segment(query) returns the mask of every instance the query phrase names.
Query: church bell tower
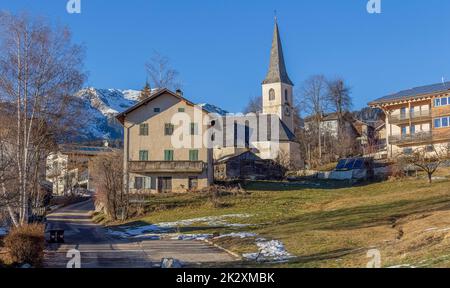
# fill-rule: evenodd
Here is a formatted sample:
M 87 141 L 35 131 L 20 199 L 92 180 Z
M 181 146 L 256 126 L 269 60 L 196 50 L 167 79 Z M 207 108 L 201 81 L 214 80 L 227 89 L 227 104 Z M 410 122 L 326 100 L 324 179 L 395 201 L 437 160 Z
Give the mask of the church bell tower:
M 275 21 L 275 25 L 271 53 L 269 70 L 265 79 L 262 84 L 263 112 L 265 114 L 269 114 L 278 115 L 285 125 L 294 133 L 294 114 L 293 91 L 294 85 L 288 76 L 285 64 L 280 35 L 277 21 Z

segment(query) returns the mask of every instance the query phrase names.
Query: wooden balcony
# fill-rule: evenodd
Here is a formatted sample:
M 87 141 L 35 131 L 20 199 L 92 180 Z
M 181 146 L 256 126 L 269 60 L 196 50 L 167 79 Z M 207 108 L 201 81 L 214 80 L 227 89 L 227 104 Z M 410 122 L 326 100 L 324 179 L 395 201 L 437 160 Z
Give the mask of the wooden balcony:
M 419 133 L 403 135 L 394 135 L 389 137 L 389 143 L 395 145 L 403 145 L 422 144 L 428 142 L 432 143 L 431 142 L 433 139 L 433 134 L 430 132 L 421 132 Z
M 431 111 L 429 109 L 428 111 L 424 111 L 416 112 L 410 114 L 398 115 L 391 115 L 389 118 L 389 123 L 395 125 L 408 124 L 410 121 L 414 123 L 421 122 L 431 121 L 432 119 Z
M 207 165 L 205 162 L 199 161 L 129 161 L 129 171 L 132 173 L 202 173 L 206 169 Z

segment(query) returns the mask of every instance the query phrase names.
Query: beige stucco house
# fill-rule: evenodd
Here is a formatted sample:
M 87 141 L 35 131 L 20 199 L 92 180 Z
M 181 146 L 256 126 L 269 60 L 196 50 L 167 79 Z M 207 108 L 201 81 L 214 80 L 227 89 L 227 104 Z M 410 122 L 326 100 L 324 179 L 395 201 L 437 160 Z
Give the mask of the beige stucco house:
M 205 188 L 213 182 L 213 151 L 203 141 L 204 132 L 212 125 L 207 121 L 208 113 L 204 110 L 183 97 L 181 91 L 173 92 L 167 89 L 161 89 L 129 109 L 117 116 L 117 118 L 124 128 L 125 183 L 130 192 L 147 192 L 151 193 L 172 192 L 178 193 Z

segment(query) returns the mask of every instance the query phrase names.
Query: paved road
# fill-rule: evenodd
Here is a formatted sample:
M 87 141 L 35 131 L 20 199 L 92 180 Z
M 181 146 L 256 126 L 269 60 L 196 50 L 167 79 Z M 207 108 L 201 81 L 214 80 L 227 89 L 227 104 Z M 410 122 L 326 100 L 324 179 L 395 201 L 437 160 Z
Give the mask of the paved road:
M 48 216 L 49 227 L 57 227 L 65 230 L 65 244 L 49 244 L 45 255 L 45 267 L 52 268 L 65 268 L 70 258 L 67 257 L 67 252 L 72 249 L 77 249 L 81 255 L 81 268 L 146 268 L 159 267 L 162 258 L 174 258 L 179 260 L 187 266 L 195 266 L 203 264 L 219 263 L 235 261 L 233 257 L 219 249 L 199 241 L 156 240 L 130 240 L 116 239 L 107 234 L 103 227 L 92 222 L 91 213 L 94 208 L 92 201 L 88 201 L 63 208 L 53 213 Z

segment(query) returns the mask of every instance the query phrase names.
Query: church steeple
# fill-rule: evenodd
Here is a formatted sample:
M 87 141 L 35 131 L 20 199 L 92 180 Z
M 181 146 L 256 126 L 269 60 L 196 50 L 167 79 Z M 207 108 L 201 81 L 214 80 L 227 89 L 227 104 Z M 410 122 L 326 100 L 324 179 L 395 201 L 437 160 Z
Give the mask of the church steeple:
M 272 45 L 271 52 L 270 61 L 270 65 L 268 73 L 262 84 L 282 83 L 287 84 L 293 86 L 293 84 L 288 75 L 286 69 L 283 52 L 282 45 L 277 21 L 275 17 L 275 25 Z

